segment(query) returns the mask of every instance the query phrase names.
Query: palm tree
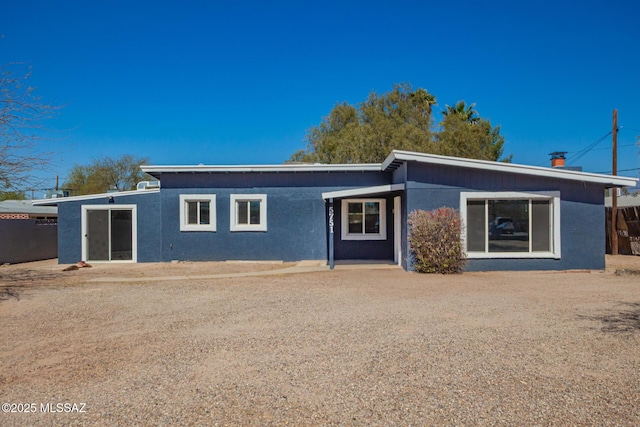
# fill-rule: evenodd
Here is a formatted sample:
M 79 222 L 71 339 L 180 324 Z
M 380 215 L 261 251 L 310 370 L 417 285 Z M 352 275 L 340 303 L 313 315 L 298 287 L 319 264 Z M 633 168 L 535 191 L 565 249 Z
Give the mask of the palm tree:
M 464 100 L 457 102 L 455 106 L 453 107 L 446 105 L 446 110 L 441 113 L 445 116 L 452 115 L 457 115 L 465 121 L 469 123 L 476 123 L 479 119 L 477 111 L 474 108 L 476 104 L 472 103 L 471 105 L 467 106 Z

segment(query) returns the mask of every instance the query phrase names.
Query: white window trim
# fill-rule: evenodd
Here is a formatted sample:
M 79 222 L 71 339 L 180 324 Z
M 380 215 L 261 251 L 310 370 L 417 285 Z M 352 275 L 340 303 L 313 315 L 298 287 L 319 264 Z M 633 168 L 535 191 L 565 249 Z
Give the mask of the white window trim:
M 561 259 L 561 242 L 560 191 L 542 191 L 540 192 L 460 192 L 460 213 L 463 224 L 463 234 L 462 239 L 467 258 L 474 259 L 509 258 L 546 258 Z M 468 252 L 466 239 L 467 231 L 467 200 L 508 200 L 510 199 L 531 200 L 549 200 L 551 204 L 552 218 L 552 231 L 553 235 L 552 244 L 552 251 L 548 252 L 528 252 L 524 253 L 514 252 Z M 488 224 L 485 224 L 485 239 L 488 234 Z
M 182 194 L 179 196 L 180 210 L 180 231 L 187 232 L 216 232 L 216 195 L 210 194 Z M 210 224 L 187 224 L 187 202 L 209 202 L 210 206 Z
M 230 231 L 258 231 L 267 232 L 267 194 L 230 194 Z M 237 224 L 237 211 L 236 207 L 238 201 L 260 201 L 260 224 Z
M 343 199 L 341 202 L 341 240 L 387 240 L 386 219 L 386 199 L 382 198 L 359 198 L 357 199 Z M 380 207 L 380 233 L 376 234 L 371 233 L 353 234 L 348 233 L 348 203 L 363 203 L 365 202 L 378 202 Z

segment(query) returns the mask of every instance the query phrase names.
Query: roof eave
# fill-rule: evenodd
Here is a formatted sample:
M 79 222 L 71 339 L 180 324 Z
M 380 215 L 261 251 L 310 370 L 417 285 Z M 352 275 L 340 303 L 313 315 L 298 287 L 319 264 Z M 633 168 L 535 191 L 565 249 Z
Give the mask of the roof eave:
M 61 203 L 96 199 L 101 198 L 117 197 L 148 194 L 159 193 L 160 189 L 148 189 L 144 190 L 137 190 L 108 193 L 102 193 L 86 195 L 57 198 L 32 200 L 32 204 L 35 206 L 55 206 Z
M 555 169 L 542 167 L 474 159 L 469 159 L 429 154 L 417 153 L 395 150 L 382 162 L 382 170 L 385 171 L 395 162 L 400 161 L 415 161 L 425 163 L 461 167 L 501 172 L 513 173 L 536 176 L 595 183 L 601 184 L 608 188 L 613 187 L 623 187 L 634 186 L 638 183 L 638 178 L 623 177 L 619 176 Z
M 237 173 L 260 172 L 320 172 L 381 171 L 381 164 L 325 164 L 303 165 L 228 165 L 224 166 L 220 165 L 200 165 L 192 166 L 178 165 L 167 165 L 163 166 L 145 165 L 141 166 L 142 171 L 152 175 L 163 173 Z

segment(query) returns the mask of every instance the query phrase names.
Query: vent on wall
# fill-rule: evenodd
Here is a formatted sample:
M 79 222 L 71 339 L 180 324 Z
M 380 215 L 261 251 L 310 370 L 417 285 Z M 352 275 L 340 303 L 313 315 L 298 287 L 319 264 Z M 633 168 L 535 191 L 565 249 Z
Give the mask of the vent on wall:
M 160 182 L 159 180 L 155 180 L 153 181 L 143 181 L 138 183 L 136 189 L 139 191 L 141 191 L 149 189 L 159 189 L 160 187 Z

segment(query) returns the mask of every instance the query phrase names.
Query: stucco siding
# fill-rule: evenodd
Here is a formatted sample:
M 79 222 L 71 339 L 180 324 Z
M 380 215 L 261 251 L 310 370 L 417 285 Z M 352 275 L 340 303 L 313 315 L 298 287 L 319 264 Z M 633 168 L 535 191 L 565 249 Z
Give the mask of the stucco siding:
M 82 259 L 81 248 L 82 241 L 81 230 L 81 210 L 79 202 L 66 202 L 58 204 L 58 262 L 61 264 L 69 264 L 76 263 Z
M 275 260 L 293 261 L 309 259 L 318 260 L 328 260 L 327 206 L 322 197 L 323 192 L 389 184 L 390 174 L 377 172 L 305 172 L 287 173 L 254 172 L 250 173 L 236 173 L 162 174 L 162 260 L 167 261 L 174 259 L 193 260 Z M 179 194 L 216 194 L 216 232 L 180 232 Z M 267 231 L 231 231 L 230 212 L 232 194 L 267 194 Z M 340 236 L 336 233 L 336 242 Z
M 162 189 L 162 233 L 163 237 L 162 258 L 166 262 L 175 259 L 196 261 L 211 260 L 279 260 L 290 261 L 306 259 L 320 259 L 324 261 L 327 257 L 325 204 L 321 196 L 322 188 L 262 188 L 196 188 Z M 179 194 L 216 194 L 216 231 L 180 231 Z M 267 194 L 267 231 L 231 231 L 231 221 L 230 214 L 232 194 Z
M 416 209 L 431 210 L 444 206 L 460 209 L 460 191 L 480 191 L 487 192 L 510 191 L 534 192 L 545 191 L 559 191 L 561 203 L 560 213 L 561 251 L 561 259 L 469 259 L 466 266 L 467 271 L 499 270 L 588 269 L 603 269 L 605 261 L 604 248 L 605 243 L 604 220 L 604 188 L 600 185 L 579 182 L 459 168 L 417 164 L 412 162 L 409 166 L 406 196 L 408 213 Z
M 218 189 L 259 188 L 322 188 L 322 191 L 330 191 L 343 189 L 390 184 L 391 173 L 370 171 L 337 171 L 335 172 L 270 172 L 196 173 L 190 174 L 162 173 L 161 180 L 163 189 L 183 189 L 187 188 Z
M 161 262 L 160 251 L 162 237 L 160 233 L 161 215 L 159 201 L 159 193 L 142 193 L 137 195 L 113 197 L 113 204 L 105 197 L 97 197 L 93 199 L 59 203 L 58 208 L 58 263 L 63 264 L 69 264 L 76 263 L 84 258 L 82 252 L 82 241 L 84 237 L 82 233 L 82 205 L 89 205 L 133 205 L 137 205 L 137 253 L 139 262 Z

